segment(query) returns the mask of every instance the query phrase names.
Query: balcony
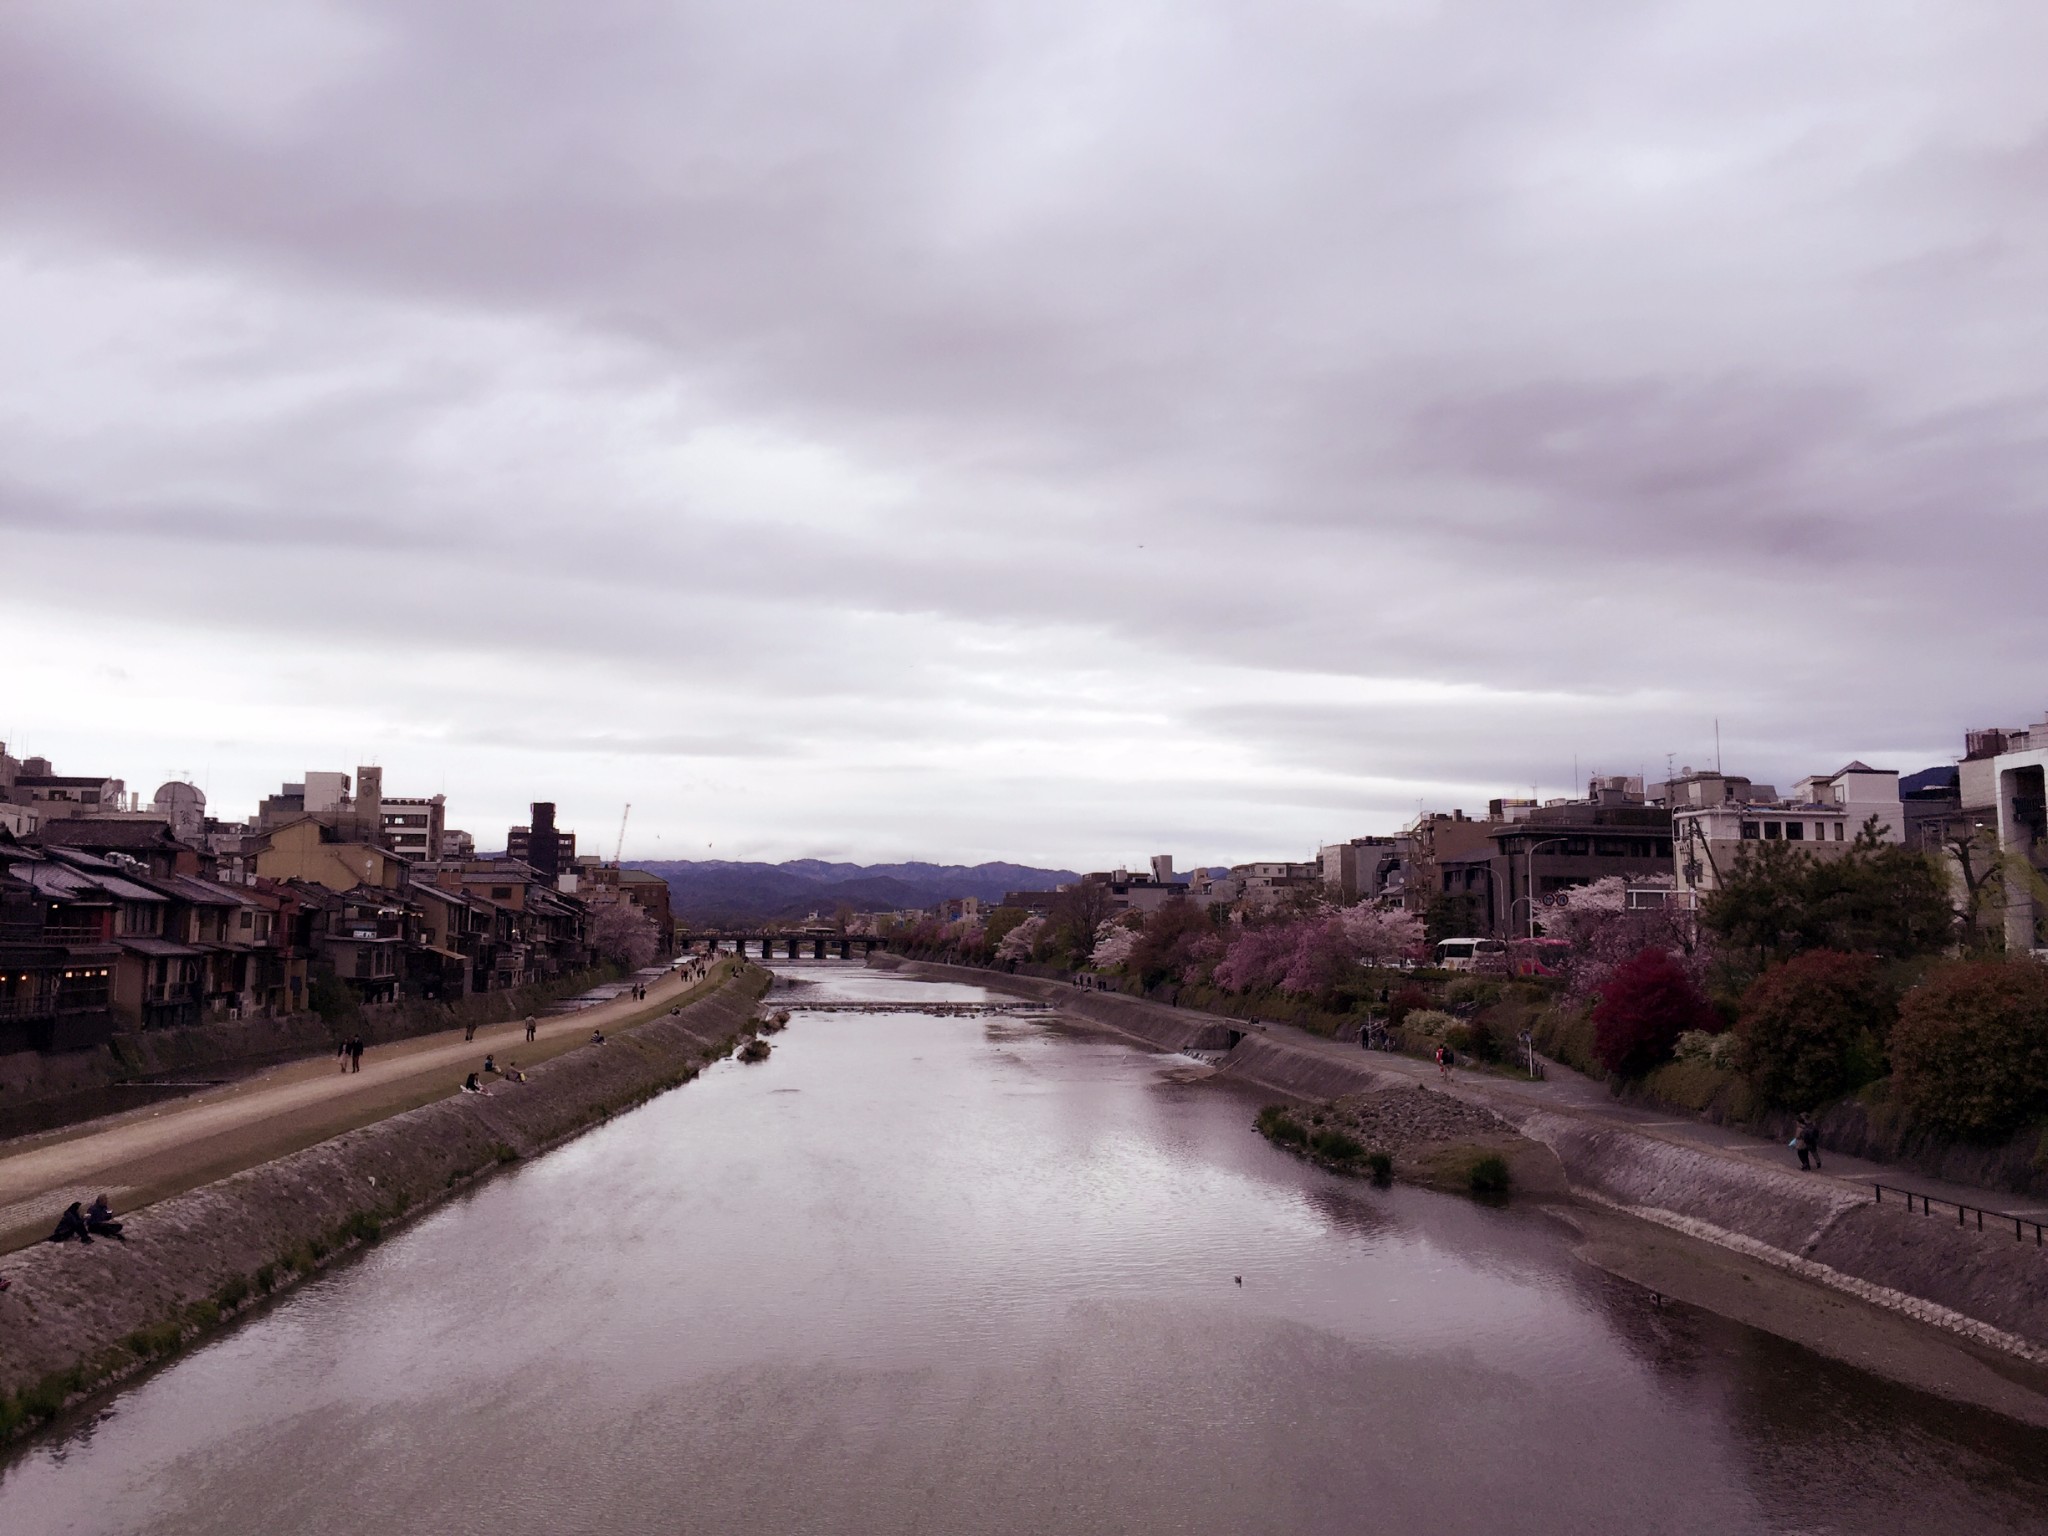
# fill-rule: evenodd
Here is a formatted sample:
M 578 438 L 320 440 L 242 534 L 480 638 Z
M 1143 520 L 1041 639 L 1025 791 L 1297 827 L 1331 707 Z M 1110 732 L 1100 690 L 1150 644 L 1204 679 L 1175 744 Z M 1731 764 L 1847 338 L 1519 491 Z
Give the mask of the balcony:
M 96 922 L 52 921 L 43 926 L 40 937 L 46 942 L 62 944 L 99 944 L 107 941 L 104 925 Z

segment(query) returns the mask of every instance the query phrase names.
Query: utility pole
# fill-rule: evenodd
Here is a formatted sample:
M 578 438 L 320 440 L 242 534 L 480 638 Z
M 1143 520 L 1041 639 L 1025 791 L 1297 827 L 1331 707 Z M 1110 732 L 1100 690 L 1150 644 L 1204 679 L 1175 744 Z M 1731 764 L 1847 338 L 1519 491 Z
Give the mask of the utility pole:
M 613 868 L 619 868 L 622 855 L 623 841 L 630 812 L 630 802 L 626 802 L 624 807 L 613 861 Z

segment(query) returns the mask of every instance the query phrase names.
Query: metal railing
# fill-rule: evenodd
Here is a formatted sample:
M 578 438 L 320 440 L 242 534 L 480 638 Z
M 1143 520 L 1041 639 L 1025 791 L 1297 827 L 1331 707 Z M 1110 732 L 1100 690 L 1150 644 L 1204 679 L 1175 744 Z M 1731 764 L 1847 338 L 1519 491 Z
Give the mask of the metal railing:
M 1956 1210 L 1959 1227 L 1968 1227 L 1974 1215 L 1976 1230 L 1986 1230 L 1986 1218 L 2000 1225 L 2009 1222 L 2014 1226 L 2016 1240 L 2023 1241 L 2025 1229 L 2032 1228 L 2038 1246 L 2043 1246 L 2044 1223 L 2010 1213 L 1992 1211 L 1896 1187 L 1878 1183 L 1873 1185 L 1877 1203 L 1882 1204 L 1887 1192 L 1903 1198 L 1909 1215 L 1917 1208 L 1922 1214 L 1933 1215 L 1933 1206 L 1938 1205 Z

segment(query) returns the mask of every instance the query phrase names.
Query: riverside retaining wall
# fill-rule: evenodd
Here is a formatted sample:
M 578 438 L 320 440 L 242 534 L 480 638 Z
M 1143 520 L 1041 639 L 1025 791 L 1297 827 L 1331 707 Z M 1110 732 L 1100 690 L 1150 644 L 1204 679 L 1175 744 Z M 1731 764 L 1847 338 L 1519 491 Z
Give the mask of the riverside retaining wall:
M 2038 1363 L 2048 1364 L 2048 1251 L 2036 1246 L 2030 1230 L 2019 1240 L 2010 1226 L 1980 1231 L 1949 1218 L 1907 1213 L 1902 1204 L 1878 1204 L 1849 1186 L 1572 1115 L 1542 1111 L 1517 1115 L 1502 1109 L 1523 1134 L 1547 1146 L 1559 1160 L 1574 1193 L 1772 1264 Z
M 525 1082 L 440 1100 L 154 1205 L 130 1218 L 131 1241 L 35 1246 L 0 1259 L 12 1287 L 0 1295 L 0 1430 L 20 1431 L 72 1400 L 135 1370 L 390 1224 L 423 1211 L 466 1182 L 506 1162 L 527 1157 L 687 1079 L 744 1033 L 770 978 L 756 969 L 681 1009 L 535 1066 Z

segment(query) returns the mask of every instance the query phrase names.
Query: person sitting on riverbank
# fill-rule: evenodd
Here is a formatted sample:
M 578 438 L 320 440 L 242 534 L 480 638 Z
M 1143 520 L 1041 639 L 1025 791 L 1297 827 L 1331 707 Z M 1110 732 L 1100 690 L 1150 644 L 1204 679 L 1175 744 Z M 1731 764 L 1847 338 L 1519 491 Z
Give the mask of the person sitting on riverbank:
M 462 1091 L 469 1093 L 482 1094 L 487 1093 L 480 1081 L 479 1074 L 473 1070 L 467 1076 L 462 1085 Z
M 605 1037 L 601 1027 L 593 1029 L 591 1044 L 601 1044 L 605 1043 Z
M 102 1192 L 85 1212 L 85 1224 L 90 1235 L 109 1237 L 125 1242 L 123 1231 L 124 1223 L 113 1219 L 113 1214 L 107 1195 Z
M 496 1075 L 498 1071 L 495 1061 L 494 1053 L 487 1053 L 482 1070 L 485 1074 Z
M 516 1063 L 508 1059 L 508 1061 L 500 1071 L 501 1078 L 506 1081 L 521 1083 L 526 1081 L 526 1075 L 516 1067 Z
M 75 1239 L 84 1244 L 90 1244 L 93 1240 L 88 1230 L 80 1202 L 73 1201 L 64 1212 L 47 1241 L 55 1243 L 64 1243 Z

